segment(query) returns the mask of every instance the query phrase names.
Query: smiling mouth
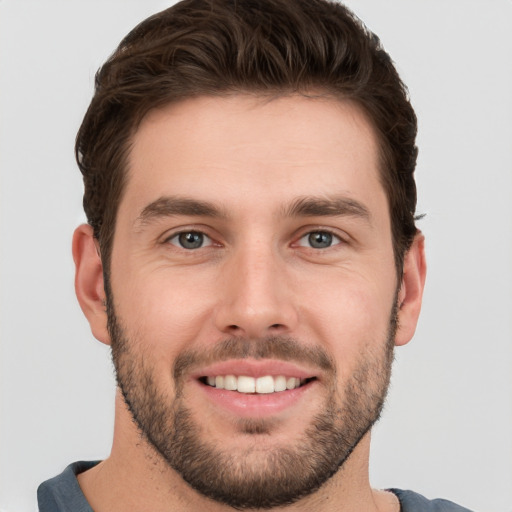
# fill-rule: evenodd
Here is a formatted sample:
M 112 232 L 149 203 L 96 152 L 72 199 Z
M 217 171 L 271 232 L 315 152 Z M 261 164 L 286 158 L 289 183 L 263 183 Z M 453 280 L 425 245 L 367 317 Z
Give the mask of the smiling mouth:
M 316 379 L 314 378 L 309 378 L 287 377 L 283 375 L 274 376 L 270 375 L 259 377 L 254 377 L 243 375 L 238 376 L 232 375 L 219 375 L 215 376 L 206 376 L 199 379 L 202 383 L 214 388 L 248 394 L 265 394 L 278 393 L 296 389 L 301 387 Z

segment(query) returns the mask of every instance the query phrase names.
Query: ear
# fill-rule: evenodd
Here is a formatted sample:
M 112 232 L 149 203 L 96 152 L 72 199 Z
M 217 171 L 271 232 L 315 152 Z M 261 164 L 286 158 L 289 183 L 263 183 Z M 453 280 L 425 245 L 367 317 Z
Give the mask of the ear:
M 401 287 L 398 296 L 398 327 L 396 335 L 395 344 L 398 346 L 404 345 L 410 341 L 414 334 L 416 327 L 421 307 L 426 274 L 426 264 L 424 248 L 424 237 L 422 233 L 418 231 L 410 248 L 405 256 Z
M 104 289 L 103 268 L 97 242 L 93 235 L 92 227 L 84 224 L 80 226 L 75 230 L 73 238 L 72 249 L 75 266 L 75 290 L 80 306 L 90 325 L 92 332 L 96 339 L 106 344 L 110 344 L 110 338 L 107 328 L 107 317 L 105 303 L 106 297 Z

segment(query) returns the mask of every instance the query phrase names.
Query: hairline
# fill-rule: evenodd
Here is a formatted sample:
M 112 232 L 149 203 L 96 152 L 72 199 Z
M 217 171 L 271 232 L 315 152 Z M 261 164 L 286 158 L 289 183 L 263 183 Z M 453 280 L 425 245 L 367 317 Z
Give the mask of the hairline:
M 261 100 L 263 104 L 283 98 L 287 98 L 295 96 L 313 100 L 328 100 L 351 105 L 362 115 L 374 136 L 377 152 L 377 168 L 379 182 L 383 188 L 386 198 L 391 230 L 390 234 L 391 238 L 397 277 L 402 279 L 403 259 L 410 246 L 404 247 L 401 253 L 397 252 L 400 248 L 395 237 L 390 192 L 388 184 L 389 176 L 393 171 L 388 168 L 391 164 L 388 155 L 390 149 L 385 136 L 381 133 L 371 115 L 365 107 L 361 99 L 347 95 L 340 91 L 334 91 L 327 87 L 312 87 L 302 88 L 242 88 L 219 89 L 215 91 L 207 91 L 182 95 L 176 98 L 167 97 L 147 108 L 143 109 L 134 116 L 132 126 L 121 148 L 122 154 L 122 160 L 118 170 L 121 187 L 116 203 L 112 224 L 106 247 L 102 248 L 101 229 L 99 242 L 106 281 L 109 280 L 113 247 L 116 231 L 118 213 L 129 181 L 131 153 L 134 143 L 134 139 L 145 119 L 153 112 L 163 110 L 173 105 L 178 105 L 197 98 L 226 98 L 243 96 L 252 97 L 256 100 Z

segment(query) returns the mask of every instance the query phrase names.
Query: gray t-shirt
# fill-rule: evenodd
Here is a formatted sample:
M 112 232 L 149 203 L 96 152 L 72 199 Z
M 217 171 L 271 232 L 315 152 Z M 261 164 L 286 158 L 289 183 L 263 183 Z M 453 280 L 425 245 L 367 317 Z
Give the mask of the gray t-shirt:
M 82 461 L 71 464 L 59 475 L 42 483 L 39 487 L 37 492 L 39 512 L 93 512 L 81 490 L 77 480 L 76 475 L 95 466 L 99 461 Z M 412 491 L 393 489 L 388 489 L 398 497 L 401 505 L 401 512 L 471 512 L 470 510 L 443 499 L 430 500 Z

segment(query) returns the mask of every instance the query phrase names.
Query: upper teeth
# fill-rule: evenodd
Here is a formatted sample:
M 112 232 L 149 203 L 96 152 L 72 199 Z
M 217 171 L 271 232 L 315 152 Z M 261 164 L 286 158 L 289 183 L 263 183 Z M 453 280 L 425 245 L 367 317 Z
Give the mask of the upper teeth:
M 208 385 L 221 389 L 237 391 L 243 393 L 270 393 L 291 390 L 297 388 L 301 385 L 301 379 L 296 377 L 274 376 L 269 375 L 256 378 L 248 376 L 242 376 L 227 375 L 223 376 L 208 376 L 206 379 Z

